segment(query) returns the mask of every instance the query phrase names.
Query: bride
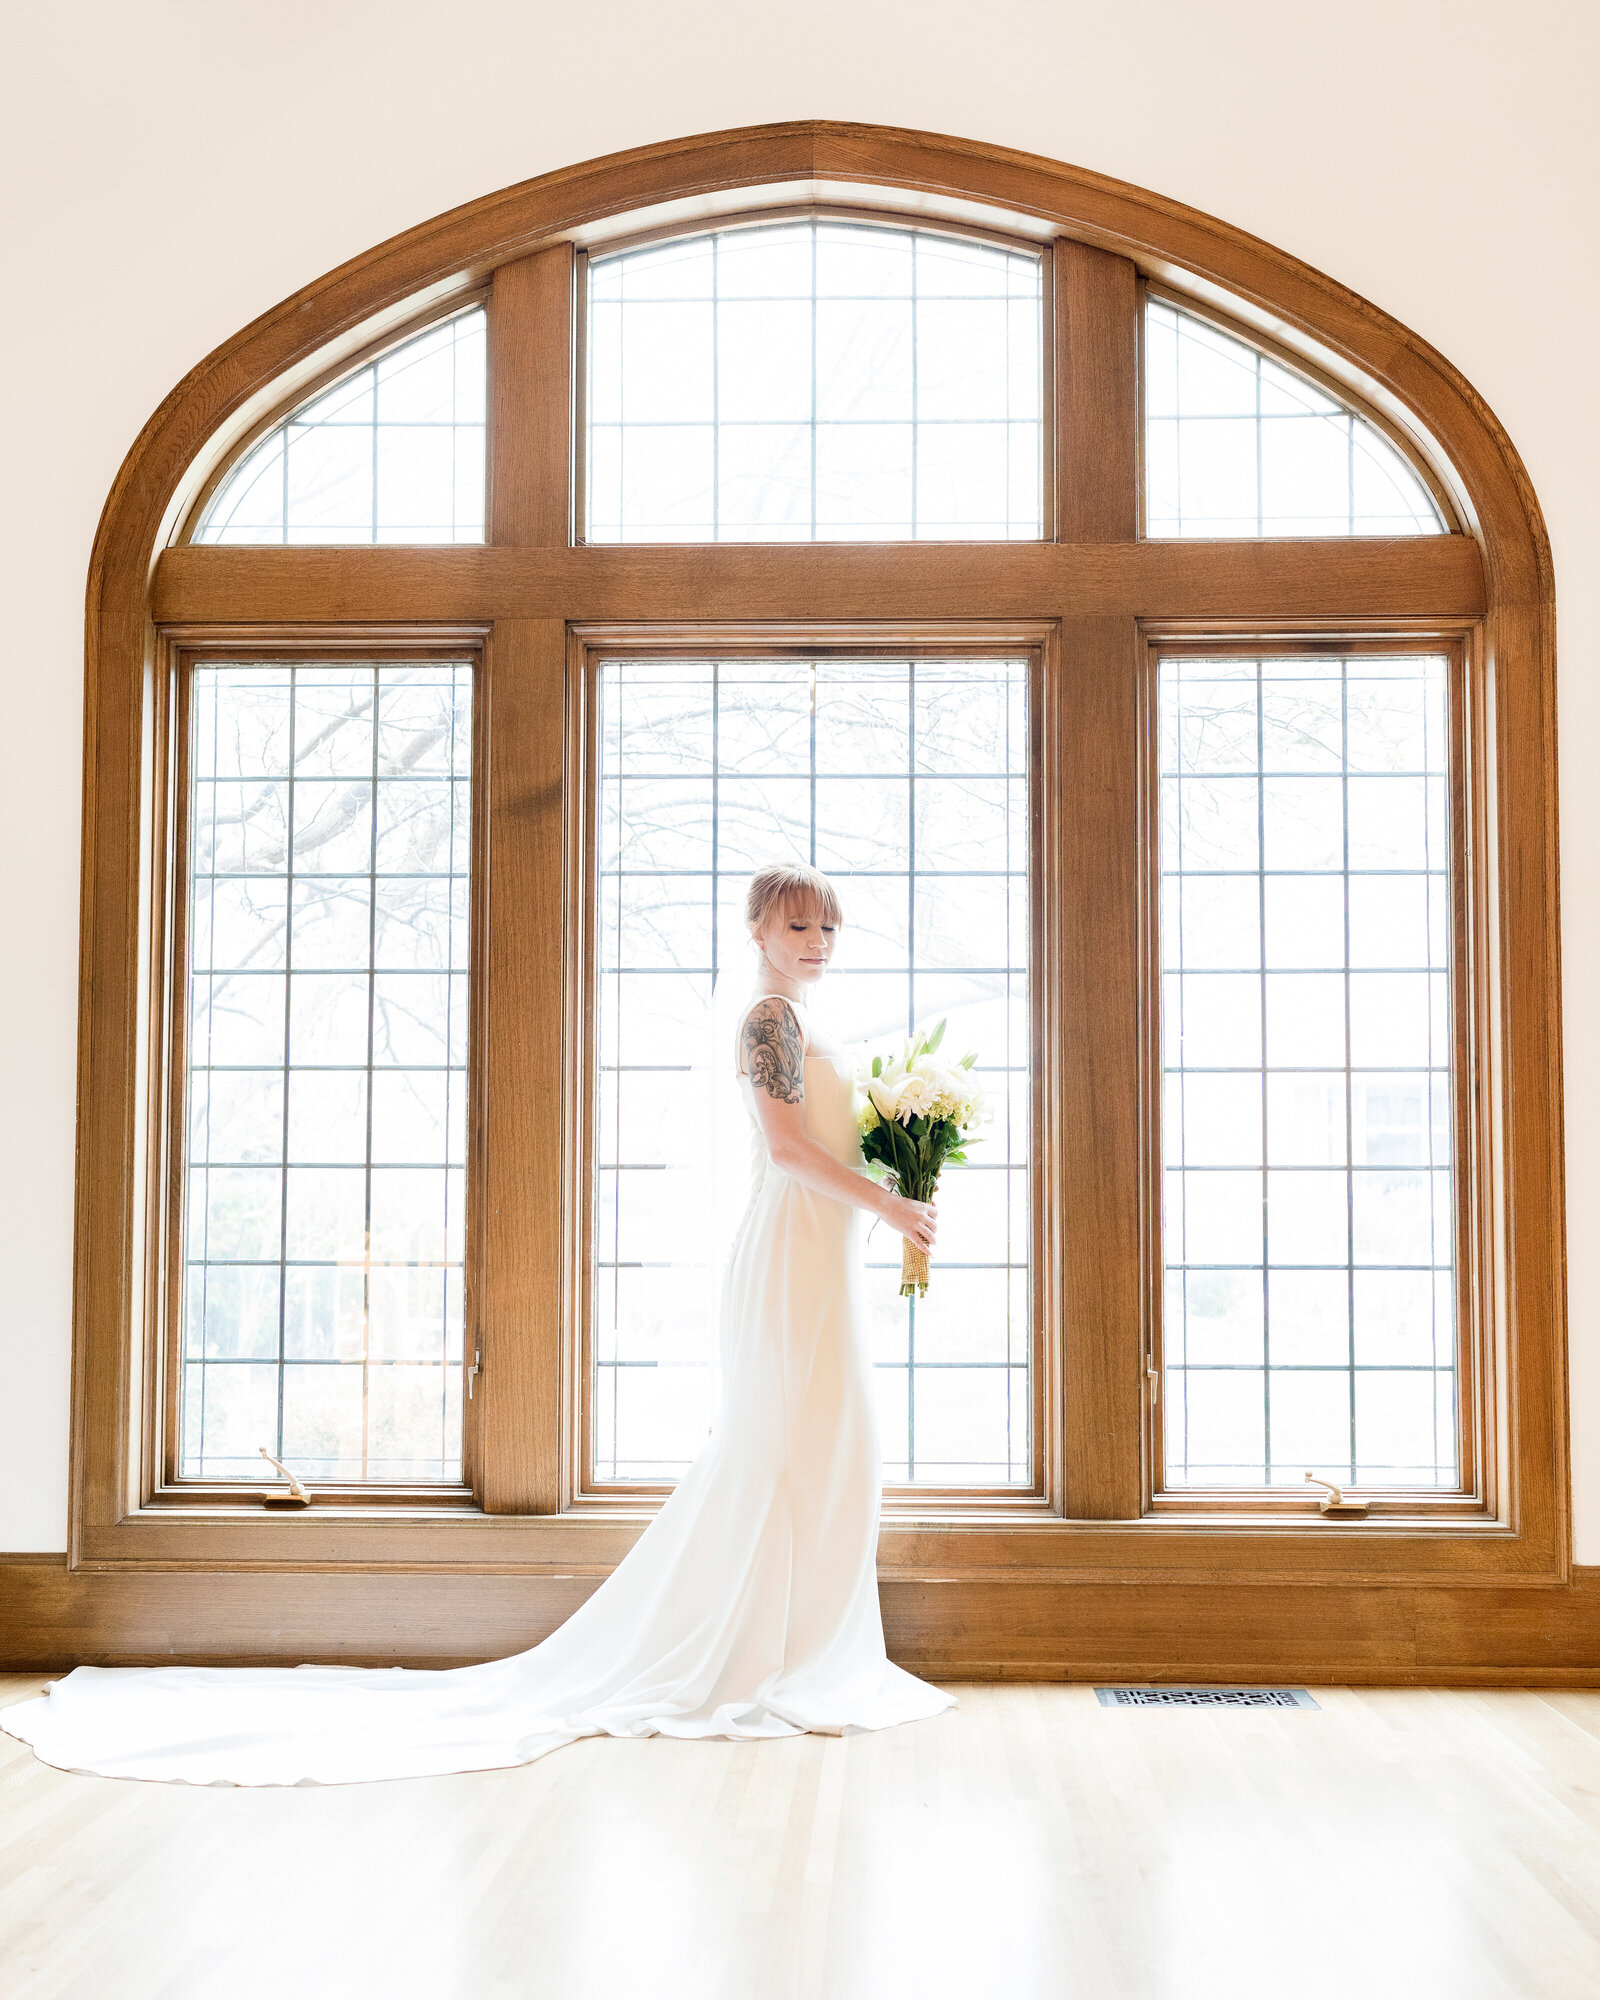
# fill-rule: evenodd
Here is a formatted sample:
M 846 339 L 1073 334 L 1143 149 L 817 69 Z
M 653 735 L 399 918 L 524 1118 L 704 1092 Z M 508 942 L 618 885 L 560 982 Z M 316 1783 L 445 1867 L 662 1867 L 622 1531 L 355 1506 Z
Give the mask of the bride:
M 586 1735 L 755 1738 L 883 1727 L 939 1713 L 954 1699 L 887 1661 L 875 1571 L 881 1472 L 859 1297 L 859 1210 L 870 1210 L 924 1249 L 934 1243 L 935 1211 L 869 1180 L 862 1170 L 851 1068 L 810 1019 L 806 997 L 829 966 L 842 915 L 827 878 L 806 867 L 771 867 L 752 878 L 745 915 L 760 958 L 756 993 L 739 1018 L 735 1062 L 754 1130 L 752 1193 L 726 1268 L 721 1308 L 722 1407 L 707 1444 L 627 1557 L 561 1628 L 527 1653 L 452 1670 L 301 1668 L 77 1668 L 39 1697 L 4 1711 L 0 1725 L 55 1767 L 114 1776 L 248 1785 L 351 1782 L 514 1766 Z

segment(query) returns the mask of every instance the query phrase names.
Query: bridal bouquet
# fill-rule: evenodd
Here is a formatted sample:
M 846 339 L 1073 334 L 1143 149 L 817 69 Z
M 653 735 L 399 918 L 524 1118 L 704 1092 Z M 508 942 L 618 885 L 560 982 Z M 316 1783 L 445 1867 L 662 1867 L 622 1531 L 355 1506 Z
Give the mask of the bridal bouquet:
M 984 1116 L 984 1094 L 970 1073 L 977 1057 L 971 1052 L 952 1066 L 937 1057 L 947 1024 L 941 1020 L 933 1032 L 921 1031 L 895 1057 L 873 1056 L 869 1073 L 859 1078 L 865 1094 L 859 1122 L 863 1155 L 870 1169 L 908 1199 L 926 1202 L 932 1199 L 942 1169 L 947 1163 L 964 1164 L 968 1131 Z M 903 1243 L 900 1295 L 925 1296 L 929 1280 L 929 1254 L 908 1240 Z

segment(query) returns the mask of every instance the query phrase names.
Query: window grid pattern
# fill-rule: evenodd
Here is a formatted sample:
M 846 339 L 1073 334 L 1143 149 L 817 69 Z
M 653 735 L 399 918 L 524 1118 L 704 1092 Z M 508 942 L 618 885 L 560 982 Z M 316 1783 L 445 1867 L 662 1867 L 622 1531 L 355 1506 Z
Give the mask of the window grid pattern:
M 742 904 L 750 872 L 778 858 L 806 859 L 838 882 L 846 921 L 817 1003 L 819 1022 L 846 1047 L 889 1047 L 914 1025 L 948 1017 L 947 1047 L 974 1051 L 995 1112 L 968 1169 L 949 1169 L 940 1191 L 940 1242 L 926 1301 L 898 1298 L 899 1241 L 882 1230 L 868 1243 L 865 1291 L 885 1469 L 889 1481 L 1000 1486 L 1031 1480 L 1031 1345 L 1029 1335 L 1027 664 L 1006 660 L 605 662 L 600 681 L 598 932 L 599 1074 L 593 1304 L 593 1457 L 600 1481 L 675 1478 L 698 1448 L 714 1415 L 716 1320 L 722 1257 L 747 1198 L 752 1134 L 734 1071 L 734 1030 L 755 978 Z
M 461 1457 L 472 669 L 467 663 L 196 666 L 191 679 L 187 1163 L 180 1476 L 261 1480 L 263 1445 L 308 1479 L 459 1482 Z
M 486 418 L 486 314 L 475 306 L 374 359 L 294 412 L 253 446 L 216 492 L 195 535 L 196 542 L 256 545 L 481 543 L 484 539 Z
M 1342 1484 L 1449 1488 L 1457 1485 L 1453 1145 L 1451 1118 L 1451 938 L 1446 659 L 1372 657 L 1162 661 L 1161 676 L 1165 1439 L 1169 1485 L 1300 1485 L 1307 1470 Z
M 1151 298 L 1145 311 L 1146 533 L 1153 538 L 1300 536 L 1406 536 L 1447 531 L 1433 498 L 1406 459 L 1380 430 L 1294 371 L 1208 321 Z
M 927 232 L 816 220 L 715 232 L 591 261 L 589 274 L 587 538 L 592 541 L 1038 539 L 1042 520 L 1042 267 L 1039 255 Z

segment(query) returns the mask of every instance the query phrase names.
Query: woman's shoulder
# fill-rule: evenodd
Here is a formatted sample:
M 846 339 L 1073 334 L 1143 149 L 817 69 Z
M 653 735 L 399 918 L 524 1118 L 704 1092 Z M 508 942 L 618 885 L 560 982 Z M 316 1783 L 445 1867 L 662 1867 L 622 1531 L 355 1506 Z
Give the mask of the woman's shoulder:
M 797 1034 L 803 1043 L 809 1039 L 809 1030 L 804 1009 L 786 996 L 778 993 L 763 993 L 753 997 L 740 1019 L 741 1040 L 753 1031 L 765 1035 Z
M 768 993 L 755 996 L 740 1018 L 737 1036 L 736 1061 L 740 1073 L 750 1074 L 757 1066 L 764 1050 L 769 1063 L 774 1056 L 791 1063 L 802 1061 L 807 1051 L 809 1036 L 803 1009 L 781 994 Z

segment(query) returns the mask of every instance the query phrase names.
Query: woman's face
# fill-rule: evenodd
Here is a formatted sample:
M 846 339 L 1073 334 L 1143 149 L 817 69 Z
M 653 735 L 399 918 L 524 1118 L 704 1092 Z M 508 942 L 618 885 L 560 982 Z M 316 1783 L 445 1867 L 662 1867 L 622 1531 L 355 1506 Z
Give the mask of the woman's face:
M 838 927 L 825 921 L 815 908 L 778 908 L 768 919 L 765 929 L 753 933 L 773 971 L 785 978 L 803 984 L 815 983 L 827 969 L 834 949 Z

